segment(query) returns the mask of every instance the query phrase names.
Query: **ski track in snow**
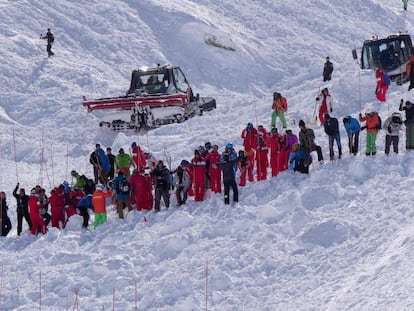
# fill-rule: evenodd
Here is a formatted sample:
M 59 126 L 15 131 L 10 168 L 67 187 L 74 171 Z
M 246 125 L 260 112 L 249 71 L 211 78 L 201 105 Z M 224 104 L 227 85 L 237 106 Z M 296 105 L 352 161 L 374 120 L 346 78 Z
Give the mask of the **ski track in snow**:
M 343 160 L 312 165 L 309 177 L 285 172 L 276 177 L 240 188 L 240 203 L 234 207 L 224 206 L 222 195 L 212 195 L 202 203 L 188 202 L 185 206 L 154 214 L 129 213 L 124 221 L 118 220 L 114 209 L 109 207 L 107 224 L 90 231 L 81 230 L 81 217 L 73 216 L 65 230 L 50 229 L 47 235 L 34 237 L 27 232 L 17 238 L 15 203 L 11 193 L 17 180 L 27 189 L 41 182 L 48 190 L 67 179 L 72 168 L 91 176 L 89 154 L 97 142 L 117 150 L 122 147 L 127 150 L 134 140 L 159 159 L 170 156 L 174 167 L 184 158 L 190 159 L 194 149 L 208 141 L 221 147 L 230 141 L 238 149 L 242 147 L 241 132 L 247 122 L 269 126 L 272 92 L 280 91 L 288 99 L 287 121 L 296 133 L 299 119 L 311 122 L 317 90 L 328 86 L 333 97 L 334 116 L 357 115 L 369 108 L 378 110 L 383 120 L 398 108 L 400 98 L 414 100 L 404 86 L 391 85 L 387 104 L 377 104 L 374 93 L 375 83 L 372 71 L 360 72 L 351 55 L 352 48 L 357 48 L 374 33 L 384 37 L 401 29 L 413 33 L 414 16 L 402 10 L 402 3 L 382 0 L 317 1 L 305 0 L 300 2 L 230 0 L 215 2 L 205 0 L 83 1 L 0 1 L 0 55 L 3 60 L 0 64 L 0 189 L 6 191 L 13 228 L 8 237 L 1 239 L 0 307 L 5 310 L 31 310 L 39 308 L 39 289 L 41 280 L 41 310 L 66 310 L 74 308 L 75 293 L 78 289 L 80 310 L 123 310 L 178 310 L 205 310 L 206 268 L 208 263 L 208 308 L 212 310 L 413 310 L 411 260 L 414 247 L 412 192 L 414 154 L 404 151 L 405 132 L 400 135 L 400 155 L 383 156 L 384 132 L 377 136 L 377 157 L 365 157 L 365 132 L 360 137 L 361 154 L 355 157 L 347 154 L 346 135 L 341 125 Z M 173 124 L 140 134 L 111 132 L 98 127 L 99 114 L 88 114 L 81 104 L 82 95 L 91 98 L 121 95 L 128 89 L 131 71 L 142 65 L 151 66 L 157 63 L 169 63 L 181 66 L 196 93 L 217 98 L 217 109 L 179 124 Z M 207 32 L 235 45 L 235 53 L 209 46 L 202 41 Z M 38 38 L 49 26 L 55 34 L 55 58 L 46 58 L 45 43 Z M 328 54 L 336 66 L 332 82 L 321 83 L 322 65 Z M 324 154 L 328 158 L 328 140 L 320 126 L 312 125 Z M 39 163 L 42 149 L 46 160 L 41 170 Z

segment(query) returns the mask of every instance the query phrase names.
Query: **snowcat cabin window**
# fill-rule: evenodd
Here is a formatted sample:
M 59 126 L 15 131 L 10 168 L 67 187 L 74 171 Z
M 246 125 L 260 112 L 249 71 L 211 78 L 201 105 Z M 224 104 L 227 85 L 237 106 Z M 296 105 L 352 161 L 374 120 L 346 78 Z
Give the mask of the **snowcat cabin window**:
M 395 49 L 394 45 L 396 42 L 394 39 L 393 41 L 384 43 L 380 45 L 380 60 L 381 68 L 391 70 L 396 68 L 397 66 L 397 58 L 395 54 L 396 49 Z
M 362 60 L 361 64 L 362 64 L 361 68 L 364 69 L 373 69 L 379 66 L 380 62 L 379 61 L 380 53 L 378 45 L 377 45 L 375 41 L 373 44 L 365 45 L 364 46 L 362 52 L 361 60 Z
M 173 72 L 174 74 L 174 78 L 176 86 L 176 87 L 180 92 L 184 92 L 185 93 L 189 87 L 188 83 L 185 77 L 180 68 L 174 68 Z

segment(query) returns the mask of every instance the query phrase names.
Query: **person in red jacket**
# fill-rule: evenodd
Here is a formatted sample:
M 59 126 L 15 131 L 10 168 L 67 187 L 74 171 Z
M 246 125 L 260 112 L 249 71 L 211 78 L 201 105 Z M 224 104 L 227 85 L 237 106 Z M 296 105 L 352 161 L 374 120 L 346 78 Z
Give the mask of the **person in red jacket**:
M 153 206 L 153 200 L 154 202 L 152 191 L 152 179 L 150 175 L 146 173 L 144 168 L 142 168 L 141 171 L 135 170 L 134 171 L 129 180 L 131 187 L 132 192 L 130 196 L 135 196 L 136 208 L 139 211 L 148 211 L 152 210 Z
M 284 135 L 280 133 L 279 135 L 278 133 L 279 139 L 279 159 L 278 157 L 279 162 L 278 166 L 279 168 L 279 172 L 282 172 L 288 169 L 288 156 L 287 143 L 287 139 L 286 135 Z
M 205 183 L 206 167 L 206 163 L 205 159 L 201 156 L 199 151 L 195 149 L 194 153 L 194 157 L 191 161 L 192 171 L 193 169 L 194 185 L 194 190 L 195 200 L 196 202 L 201 201 L 203 201 L 205 193 Z
M 206 157 L 206 161 L 209 161 L 210 184 L 210 188 L 212 192 L 217 193 L 221 193 L 221 169 L 213 165 L 221 161 L 220 160 L 221 155 L 218 151 L 218 145 L 214 145 L 212 148 L 211 152 L 207 153 Z
M 65 210 L 67 218 L 66 221 L 67 222 L 70 217 L 77 214 L 77 207 L 79 202 L 85 195 L 85 194 L 82 190 L 82 189 L 75 187 L 69 194 L 69 204 L 65 206 Z
M 248 163 L 247 168 L 247 173 L 249 182 L 253 182 L 254 180 L 253 174 L 255 155 L 255 151 L 257 147 L 257 141 L 258 133 L 256 129 L 254 128 L 252 123 L 248 123 L 246 128 L 242 131 L 241 137 L 243 140 L 244 151 L 247 158 Z
M 50 199 L 49 197 L 49 201 L 51 208 L 51 221 L 52 227 L 58 228 L 59 229 L 64 228 L 65 222 L 64 206 L 65 204 L 65 196 L 64 192 L 61 187 L 55 187 L 51 192 Z
M 132 156 L 135 166 L 138 170 L 141 170 L 142 167 L 146 167 L 147 165 L 147 161 L 144 153 L 140 146 L 135 143 L 137 142 L 133 142 L 131 146 L 132 150 Z
M 375 72 L 377 84 L 376 83 L 376 88 L 375 92 L 376 96 L 379 101 L 384 102 L 386 101 L 386 93 L 388 89 L 388 86 L 385 81 L 384 75 L 384 71 L 379 69 L 378 68 Z
M 266 144 L 263 138 L 264 137 L 259 136 L 258 141 L 258 145 L 256 149 L 256 163 L 257 179 L 258 181 L 267 179 L 267 169 L 269 164 L 268 161 L 268 152 L 269 148 Z
M 40 209 L 43 208 L 43 207 L 39 201 L 38 196 L 36 189 L 32 189 L 30 197 L 28 202 L 29 208 L 29 213 L 31 221 L 32 226 L 31 227 L 31 233 L 35 235 L 36 234 L 37 234 L 39 227 L 41 233 L 44 234 L 47 232 L 47 228 L 43 219 L 40 214 Z
M 266 143 L 270 150 L 270 161 L 271 171 L 272 177 L 277 176 L 280 171 L 280 159 L 279 161 L 280 151 L 279 135 L 277 129 L 278 128 L 273 127 L 271 131 L 267 137 Z

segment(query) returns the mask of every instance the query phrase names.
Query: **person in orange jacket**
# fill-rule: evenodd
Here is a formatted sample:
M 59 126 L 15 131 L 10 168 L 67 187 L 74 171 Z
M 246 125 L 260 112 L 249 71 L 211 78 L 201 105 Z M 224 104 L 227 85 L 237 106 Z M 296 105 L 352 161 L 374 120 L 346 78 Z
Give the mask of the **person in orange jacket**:
M 365 122 L 366 120 L 366 125 L 360 129 L 362 130 L 366 128 L 367 129 L 366 144 L 366 155 L 368 156 L 377 154 L 376 153 L 376 139 L 378 131 L 381 129 L 381 119 L 378 114 L 377 112 L 371 111 L 370 110 L 365 113 L 365 116 L 362 116 L 362 114 L 359 114 L 359 121 L 361 122 Z
M 106 198 L 110 198 L 112 196 L 111 191 L 107 191 L 105 190 L 103 185 L 101 184 L 97 184 L 96 186 L 96 190 L 93 194 L 92 200 L 92 204 L 94 207 L 95 216 L 94 223 L 94 228 L 95 228 L 100 225 L 106 223 L 107 219 L 106 208 Z
M 287 128 L 287 123 L 285 117 L 285 113 L 287 112 L 288 106 L 286 98 L 284 97 L 279 93 L 275 92 L 273 95 L 272 111 L 273 109 L 271 120 L 271 128 L 276 127 L 276 120 L 278 116 L 281 122 L 282 122 L 282 126 L 283 128 Z

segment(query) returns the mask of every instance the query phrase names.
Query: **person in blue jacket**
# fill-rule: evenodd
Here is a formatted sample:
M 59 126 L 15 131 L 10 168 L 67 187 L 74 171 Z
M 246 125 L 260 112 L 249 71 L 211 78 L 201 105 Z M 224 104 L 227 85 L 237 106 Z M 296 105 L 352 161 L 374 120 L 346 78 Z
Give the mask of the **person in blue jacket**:
M 104 150 L 101 148 L 100 144 L 96 144 L 96 148 L 95 151 L 97 155 L 99 160 L 98 166 L 98 173 L 99 179 L 102 184 L 106 186 L 107 185 L 108 177 L 110 170 L 110 162 L 108 157 Z
M 116 201 L 117 211 L 120 219 L 124 219 L 124 215 L 123 211 L 124 207 L 127 207 L 130 212 L 132 209 L 130 201 L 130 197 L 131 187 L 129 182 L 122 171 L 119 171 L 117 177 L 115 177 L 112 183 L 113 189 L 116 193 Z
M 312 156 L 309 154 L 305 152 L 304 148 L 299 146 L 299 144 L 296 143 L 292 145 L 292 151 L 290 152 L 289 159 L 289 170 L 296 172 L 297 171 L 301 173 L 308 174 L 309 174 L 309 167 L 312 162 Z M 307 161 L 305 161 L 305 157 L 308 157 Z
M 87 229 L 89 221 L 89 216 L 88 209 L 90 209 L 94 210 L 94 208 L 92 204 L 92 194 L 88 194 L 81 199 L 76 207 L 79 210 L 80 214 L 83 218 L 83 222 L 82 227 Z
M 347 116 L 343 118 L 343 122 L 348 138 L 348 143 L 350 154 L 357 155 L 358 151 L 359 141 L 359 135 L 361 127 L 359 121 L 351 116 Z

